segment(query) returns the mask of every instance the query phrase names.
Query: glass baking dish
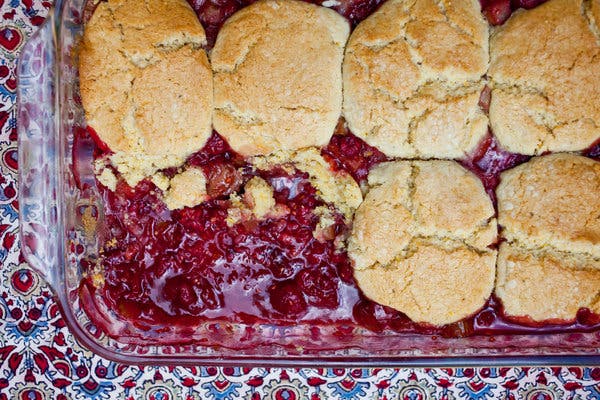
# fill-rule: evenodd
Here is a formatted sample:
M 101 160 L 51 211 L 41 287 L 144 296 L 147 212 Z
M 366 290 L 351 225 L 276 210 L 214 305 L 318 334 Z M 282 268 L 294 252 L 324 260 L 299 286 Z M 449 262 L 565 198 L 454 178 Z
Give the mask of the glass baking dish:
M 23 255 L 30 265 L 50 284 L 67 326 L 81 344 L 105 358 L 128 364 L 186 364 L 298 366 L 434 366 L 554 364 L 600 364 L 600 332 L 536 333 L 485 335 L 456 338 L 445 338 L 435 335 L 386 332 L 378 333 L 360 329 L 347 333 L 352 327 L 299 324 L 287 326 L 205 323 L 191 333 L 188 345 L 167 345 L 162 342 L 126 343 L 115 340 L 104 333 L 90 320 L 81 303 L 79 293 L 83 269 L 80 260 L 97 257 L 99 246 L 97 232 L 103 225 L 101 200 L 93 185 L 83 190 L 78 189 L 72 173 L 74 130 L 85 124 L 79 99 L 76 54 L 86 4 L 85 0 L 59 1 L 45 23 L 23 48 L 19 68 L 18 105 L 20 233 Z M 86 175 L 84 165 L 82 179 L 94 179 L 91 162 Z M 208 339 L 222 344 L 218 347 L 202 344 Z M 253 339 L 246 338 L 249 330 L 253 332 Z

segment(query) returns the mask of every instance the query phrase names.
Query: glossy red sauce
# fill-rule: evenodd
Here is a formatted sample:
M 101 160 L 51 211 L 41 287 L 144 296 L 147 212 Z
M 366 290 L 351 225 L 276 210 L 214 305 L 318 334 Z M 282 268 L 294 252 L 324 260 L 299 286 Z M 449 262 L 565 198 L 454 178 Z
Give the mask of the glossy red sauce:
M 530 9 L 535 7 L 543 3 L 548 0 L 479 0 L 482 7 L 482 11 L 491 25 L 501 25 L 509 18 L 513 11 L 519 8 Z
M 476 174 L 481 180 L 488 194 L 494 203 L 496 202 L 495 190 L 500 181 L 500 173 L 505 170 L 527 161 L 531 157 L 523 155 L 508 152 L 500 147 L 495 137 L 489 132 L 476 149 L 465 159 L 461 161 L 461 164 Z
M 337 251 L 333 241 L 319 242 L 312 234 L 318 220 L 311 210 L 322 204 L 304 173 L 289 174 L 282 170 L 251 172 L 240 156 L 234 153 L 222 138 L 215 133 L 203 149 L 189 158 L 188 163 L 202 167 L 207 171 L 244 171 L 230 182 L 240 182 L 237 189 L 254 175 L 260 175 L 274 187 L 276 202 L 287 207 L 290 213 L 281 218 L 242 222 L 230 227 L 226 223 L 228 202 L 227 191 L 214 192 L 215 198 L 198 206 L 169 212 L 157 195 L 158 190 L 151 182 L 143 181 L 134 189 L 121 181 L 115 193 L 99 185 L 104 201 L 108 243 L 114 239 L 116 246 L 105 245 L 102 260 L 106 283 L 102 288 L 95 289 L 90 280 L 85 280 L 86 291 L 99 294 L 111 309 L 142 332 L 161 326 L 191 326 L 209 320 L 225 320 L 229 322 L 287 324 L 302 321 L 323 324 L 358 325 L 377 332 L 390 329 L 399 332 L 416 332 L 449 337 L 517 332 L 582 331 L 596 328 L 597 317 L 582 309 L 575 322 L 564 324 L 543 324 L 504 318 L 500 302 L 493 297 L 480 312 L 468 319 L 440 328 L 415 324 L 399 312 L 366 299 L 361 293 L 353 279 L 350 263 L 346 253 Z M 369 168 L 386 158 L 349 132 L 335 135 L 323 152 L 335 168 L 345 170 L 360 180 L 365 179 Z M 501 171 L 523 162 L 529 158 L 501 150 L 493 136 L 488 136 L 463 164 L 481 177 L 487 190 L 493 193 Z M 334 229 L 337 235 L 344 235 L 348 230 L 340 215 Z M 222 181 L 221 173 L 215 179 Z
M 343 134 L 335 134 L 331 139 L 328 145 L 323 149 L 322 154 L 330 163 L 334 170 L 342 170 L 347 172 L 359 183 L 366 181 L 368 173 L 373 166 L 383 161 L 388 160 L 386 156 L 376 148 L 369 145 L 348 131 Z
M 597 141 L 584 152 L 584 154 L 588 157 L 593 158 L 600 161 L 600 139 Z
M 304 322 L 318 325 L 359 326 L 375 331 L 415 332 L 446 337 L 527 332 L 543 333 L 592 330 L 598 328 L 599 318 L 582 308 L 573 322 L 537 323 L 523 319 L 508 319 L 503 315 L 501 303 L 492 296 L 480 312 L 462 321 L 441 328 L 412 323 L 404 314 L 366 299 L 357 287 L 346 251 L 337 250 L 333 240 L 319 241 L 312 234 L 318 220 L 312 210 L 325 204 L 317 197 L 304 172 L 268 171 L 255 171 L 215 132 L 204 148 L 189 158 L 187 164 L 202 167 L 208 176 L 208 189 L 211 200 L 193 208 L 169 211 L 159 198 L 159 190 L 150 181 L 142 181 L 135 189 L 120 181 L 115 193 L 97 184 L 104 202 L 105 238 L 100 258 L 106 284 L 96 289 L 90 277 L 83 280 L 81 293 L 83 306 L 93 311 L 93 301 L 101 299 L 117 318 L 130 324 L 128 335 L 143 337 L 149 332 L 159 332 L 163 326 L 192 327 L 205 321 L 221 321 L 283 325 Z M 245 221 L 229 227 L 226 222 L 229 193 L 241 193 L 245 182 L 256 175 L 266 179 L 274 189 L 276 202 L 288 211 L 282 217 Z M 383 154 L 349 132 L 340 124 L 334 136 L 322 152 L 334 170 L 345 170 L 359 182 L 364 182 L 371 167 L 387 159 Z M 490 133 L 462 163 L 480 177 L 492 199 L 502 171 L 526 161 L 529 157 L 505 152 Z M 229 0 L 199 1 L 191 2 L 205 26 L 211 43 L 225 18 L 250 1 Z M 74 168 L 77 185 L 89 186 L 77 175 L 89 173 L 84 165 L 108 150 L 93 132 L 78 129 L 74 145 Z M 343 1 L 337 9 L 355 24 L 372 12 L 381 1 Z M 349 229 L 339 214 L 333 231 L 336 236 L 345 237 Z M 595 145 L 585 154 L 597 158 L 600 145 Z M 484 92 L 481 107 L 486 110 L 490 98 Z M 484 11 L 490 8 L 493 2 L 484 2 Z M 164 172 L 169 176 L 177 172 L 173 169 Z M 98 319 L 97 323 L 102 329 L 104 320 Z

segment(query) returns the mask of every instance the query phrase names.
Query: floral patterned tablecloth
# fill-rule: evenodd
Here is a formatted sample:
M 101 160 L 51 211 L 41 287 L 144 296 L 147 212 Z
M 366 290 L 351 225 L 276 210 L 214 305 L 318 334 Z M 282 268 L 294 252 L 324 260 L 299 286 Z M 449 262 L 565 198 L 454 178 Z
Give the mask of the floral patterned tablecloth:
M 28 36 L 43 22 L 52 3 L 38 0 L 0 0 L 0 293 L 0 399 L 142 399 L 146 400 L 237 399 L 421 399 L 600 399 L 600 368 L 559 367 L 553 368 L 361 369 L 304 369 L 185 367 L 140 367 L 120 365 L 103 359 L 82 348 L 68 332 L 48 287 L 21 259 L 18 239 L 17 167 L 17 136 L 14 104 L 16 99 L 16 67 L 18 54 Z

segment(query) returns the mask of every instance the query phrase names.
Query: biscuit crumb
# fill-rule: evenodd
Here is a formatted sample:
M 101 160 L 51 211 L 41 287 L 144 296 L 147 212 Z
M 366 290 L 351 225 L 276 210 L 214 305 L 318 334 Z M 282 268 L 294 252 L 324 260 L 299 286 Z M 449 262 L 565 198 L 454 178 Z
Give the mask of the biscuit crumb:
M 97 230 L 98 217 L 97 216 L 97 211 L 93 205 L 87 205 L 81 217 L 85 235 L 87 240 L 90 241 L 94 240 L 97 234 L 96 230 Z
M 260 177 L 256 176 L 247 182 L 244 188 L 244 194 L 241 198 L 236 192 L 229 196 L 231 205 L 228 209 L 228 215 L 226 221 L 228 226 L 232 226 L 237 223 L 254 219 L 260 220 L 268 217 L 275 218 L 281 217 L 287 213 L 287 207 L 276 204 L 273 189 L 267 181 Z
M 237 193 L 230 194 L 230 206 L 227 210 L 227 214 L 226 221 L 228 227 L 232 227 L 234 225 L 251 217 L 251 213 L 246 207 L 241 198 Z
M 99 182 L 110 190 L 114 192 L 116 189 L 117 183 L 118 181 L 114 173 L 110 168 L 106 167 L 104 167 L 99 175 L 96 175 Z
M 336 222 L 334 212 L 328 207 L 320 206 L 314 209 L 314 214 L 320 217 L 313 233 L 313 237 L 319 241 L 322 242 L 333 240 L 336 238 L 334 227 Z
M 351 222 L 354 212 L 362 202 L 362 193 L 360 188 L 354 179 L 346 173 L 341 171 L 334 172 L 327 161 L 322 157 L 318 149 L 311 147 L 293 152 L 281 151 L 265 156 L 253 157 L 251 161 L 256 168 L 266 170 L 270 169 L 278 165 L 292 165 L 299 170 L 308 174 L 311 183 L 317 191 L 317 195 L 324 201 L 332 204 L 344 215 L 346 222 Z
M 162 193 L 167 192 L 170 184 L 170 181 L 168 177 L 162 173 L 155 173 L 151 178 L 151 180 L 155 185 L 159 189 L 164 192 Z
M 274 194 L 273 188 L 263 179 L 259 177 L 254 177 L 245 185 L 244 202 L 250 209 L 254 216 L 259 219 L 264 218 L 268 213 L 274 209 L 276 203 L 273 196 Z
M 91 275 L 92 279 L 92 283 L 94 287 L 99 288 L 103 287 L 105 283 L 105 278 L 103 273 L 101 273 L 97 272 L 99 273 L 94 273 Z
M 208 199 L 206 187 L 206 178 L 202 169 L 193 167 L 186 170 L 170 179 L 168 189 L 164 196 L 164 201 L 170 210 L 179 209 L 185 207 L 192 207 L 197 205 Z
M 283 216 L 289 212 L 288 207 L 276 203 L 273 194 L 273 189 L 269 183 L 259 176 L 254 176 L 244 187 L 244 194 L 242 198 L 236 193 L 230 194 L 229 199 L 231 205 L 227 210 L 227 226 L 233 226 L 239 222 L 269 218 L 278 218 Z

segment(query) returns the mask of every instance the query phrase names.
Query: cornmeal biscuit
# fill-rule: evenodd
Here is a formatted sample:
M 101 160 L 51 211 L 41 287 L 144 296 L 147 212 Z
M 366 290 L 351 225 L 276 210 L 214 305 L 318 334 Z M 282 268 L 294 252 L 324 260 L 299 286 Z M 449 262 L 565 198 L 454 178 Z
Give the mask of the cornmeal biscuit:
M 514 242 L 532 248 L 551 247 L 561 252 L 584 253 L 600 259 L 600 163 L 589 158 L 577 155 L 560 153 L 541 157 L 535 157 L 528 162 L 501 174 L 501 181 L 496 191 L 498 203 L 498 222 L 503 227 L 502 234 L 509 243 Z
M 533 9 L 516 11 L 508 21 L 493 32 L 490 41 L 491 60 L 489 74 L 493 84 L 490 108 L 490 124 L 501 145 L 509 151 L 525 154 L 540 154 L 546 151 L 576 151 L 590 146 L 600 135 L 600 40 L 597 23 L 600 16 L 600 0 L 551 0 Z
M 215 83 L 215 99 L 214 122 L 215 129 L 226 139 L 235 151 L 247 156 L 268 154 L 277 150 L 294 150 L 311 146 L 323 146 L 328 142 L 333 133 L 341 112 L 342 93 L 341 70 L 343 51 L 349 32 L 349 23 L 333 10 L 296 0 L 262 0 L 242 9 L 227 20 L 219 32 L 211 57 Z
M 211 120 L 213 100 L 212 74 L 205 51 L 200 47 L 206 44 L 205 33 L 191 7 L 183 0 L 147 0 L 142 8 L 136 0 L 110 0 L 99 3 L 85 29 L 79 57 L 80 89 L 87 122 L 114 153 L 110 159 L 130 185 L 136 185 L 138 181 L 160 169 L 179 165 L 192 153 L 202 148 L 211 133 Z
M 370 172 L 368 179 L 370 188 L 363 202 L 356 212 L 348 247 L 348 252 L 354 266 L 355 279 L 366 296 L 373 300 L 401 311 L 415 321 L 441 325 L 457 321 L 475 312 L 484 305 L 494 286 L 496 251 L 489 248 L 497 240 L 497 227 L 492 203 L 479 179 L 454 161 L 400 161 L 381 164 Z
M 588 307 L 592 312 L 600 313 L 600 272 L 596 271 L 600 263 L 597 259 L 584 255 L 557 253 L 549 251 L 535 251 L 510 244 L 501 244 L 498 256 L 496 294 L 502 301 L 506 315 L 528 317 L 535 321 L 552 320 L 573 320 L 576 316 L 578 309 L 582 307 Z
M 411 158 L 457 158 L 472 150 L 486 133 L 488 120 L 478 103 L 488 65 L 488 24 L 483 17 L 478 0 L 422 0 L 418 1 L 390 0 L 355 29 L 349 40 L 344 59 L 343 70 L 344 95 L 343 112 L 351 131 L 389 156 Z
M 590 307 L 594 311 L 600 311 L 597 297 L 600 292 L 600 163 L 588 158 L 571 154 L 554 154 L 535 158 L 530 161 L 503 173 L 497 190 L 498 208 L 498 220 L 507 243 L 500 246 L 496 292 L 502 301 L 507 315 L 518 316 L 527 316 L 535 320 L 559 319 L 574 320 L 578 307 Z

